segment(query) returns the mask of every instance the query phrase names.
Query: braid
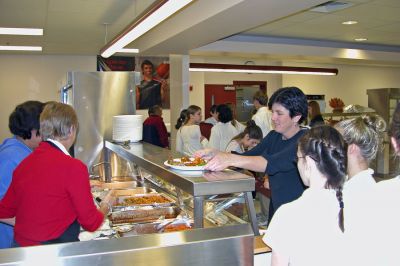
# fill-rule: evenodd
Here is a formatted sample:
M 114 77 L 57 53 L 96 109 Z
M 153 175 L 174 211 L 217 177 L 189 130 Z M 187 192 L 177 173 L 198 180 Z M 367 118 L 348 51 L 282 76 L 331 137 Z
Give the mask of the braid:
M 339 214 L 339 227 L 343 233 L 344 231 L 344 205 L 342 192 L 343 184 L 344 183 L 347 170 L 347 146 L 344 140 L 338 131 L 329 126 L 320 126 L 311 129 L 299 140 L 299 148 L 303 155 L 307 155 L 315 161 L 318 171 L 326 177 L 326 188 L 335 190 L 340 209 Z
M 336 189 L 336 196 L 338 200 L 340 208 L 340 210 L 338 216 L 339 222 L 339 226 L 342 232 L 344 232 L 344 204 L 343 200 L 342 187 L 338 187 L 340 188 Z

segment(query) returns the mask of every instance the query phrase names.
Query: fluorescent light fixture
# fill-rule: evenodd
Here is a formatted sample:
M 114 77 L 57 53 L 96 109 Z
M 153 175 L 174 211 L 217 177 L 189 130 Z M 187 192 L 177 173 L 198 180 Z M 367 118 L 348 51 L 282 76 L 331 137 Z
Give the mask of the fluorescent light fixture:
M 40 46 L 0 46 L 0 50 L 7 51 L 42 51 L 42 47 Z
M 8 28 L 0 27 L 0 34 L 5 35 L 43 35 L 43 29 L 37 28 Z
M 351 21 L 345 21 L 341 23 L 344 25 L 353 25 L 358 23 L 359 22 L 355 21 L 349 20 Z
M 316 75 L 338 75 L 338 69 L 323 68 L 301 67 L 282 66 L 242 65 L 216 64 L 198 63 L 190 63 L 189 71 L 196 72 L 214 72 L 237 73 L 276 74 L 293 74 Z
M 147 32 L 154 27 L 187 5 L 194 0 L 165 0 L 158 2 L 137 19 L 120 34 L 100 51 L 102 57 L 106 58 L 109 57 L 120 50 L 127 45 Z
M 355 38 L 354 40 L 358 42 L 361 42 L 366 41 L 369 39 L 365 38 Z
M 117 52 L 124 53 L 139 53 L 139 49 L 123 48 L 121 49 Z

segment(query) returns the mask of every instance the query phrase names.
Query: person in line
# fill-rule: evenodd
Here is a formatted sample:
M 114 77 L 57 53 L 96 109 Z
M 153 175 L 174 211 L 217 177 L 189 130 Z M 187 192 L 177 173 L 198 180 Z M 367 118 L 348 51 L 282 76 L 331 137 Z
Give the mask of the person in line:
M 144 121 L 143 126 L 143 133 L 144 142 L 148 137 L 148 142 L 161 147 L 165 148 L 169 148 L 168 132 L 162 117 L 162 109 L 160 105 L 155 105 L 149 108 L 148 113 L 149 117 Z M 152 132 L 157 133 L 152 135 Z M 148 127 L 149 132 L 146 131 Z M 151 136 L 146 136 L 149 134 Z
M 113 198 L 110 192 L 100 204 L 100 211 L 96 207 L 91 194 L 87 166 L 80 161 L 70 156 L 68 151 L 75 141 L 78 125 L 78 118 L 73 108 L 66 104 L 52 102 L 46 104 L 40 116 L 40 133 L 43 139 L 39 146 L 18 165 L 13 174 L 11 185 L 4 197 L 0 202 L 0 219 L 15 217 L 15 227 L 14 246 L 31 246 L 36 245 L 79 241 L 78 237 L 80 230 L 80 226 L 89 231 L 93 231 L 100 227 L 106 214 L 110 211 Z
M 304 190 L 304 186 L 301 180 L 296 165 L 292 162 L 296 156 L 297 141 L 307 130 L 300 127 L 300 124 L 307 118 L 307 100 L 305 95 L 298 87 L 285 87 L 276 91 L 271 97 L 270 101 L 272 108 L 272 121 L 275 128 L 257 146 L 241 155 L 226 153 L 211 149 L 205 149 L 197 152 L 194 156 L 203 157 L 209 160 L 205 168 L 206 170 L 219 171 L 232 166 L 263 173 L 270 177 L 266 181 L 271 191 L 271 201 L 269 215 L 270 220 L 274 213 L 281 205 L 292 201 L 298 198 Z
M 201 135 L 199 124 L 202 119 L 201 110 L 200 106 L 192 105 L 187 108 L 187 109 L 182 111 L 180 116 L 175 127 L 177 129 L 176 144 L 176 151 L 191 157 L 196 151 L 204 148 L 207 143 L 207 139 Z
M 265 137 L 272 129 L 271 112 L 268 108 L 267 106 L 268 102 L 268 97 L 265 93 L 260 90 L 258 91 L 257 91 L 253 97 L 253 103 L 256 110 L 256 113 L 252 116 L 252 120 L 254 120 L 256 124 L 260 127 L 263 133 L 263 137 Z
M 246 151 L 256 146 L 262 139 L 262 132 L 259 126 L 257 126 L 253 120 L 249 120 L 246 127 L 244 131 L 237 135 L 230 141 L 225 150 L 227 152 L 234 152 L 238 154 L 244 153 Z
M 165 80 L 159 81 L 153 78 L 153 74 L 154 70 L 154 66 L 152 62 L 148 60 L 144 60 L 141 65 L 142 75 L 143 75 L 143 79 L 136 89 L 136 109 L 147 109 L 155 105 L 160 105 L 161 107 L 166 95 L 167 84 Z
M 309 117 L 310 119 L 309 126 L 312 127 L 325 124 L 324 120 L 321 114 L 320 107 L 317 101 L 311 101 L 308 103 L 308 107 Z
M 335 127 L 343 136 L 348 145 L 348 149 L 347 153 L 348 159 L 348 173 L 347 180 L 344 186 L 346 209 L 349 213 L 346 220 L 346 228 L 355 228 L 350 231 L 360 229 L 364 219 L 362 213 L 370 215 L 370 208 L 365 203 L 372 194 L 372 190 L 376 183 L 373 176 L 374 170 L 369 167 L 371 161 L 376 157 L 378 150 L 382 148 L 383 136 L 386 126 L 386 122 L 378 115 L 365 115 L 354 118 L 344 120 L 336 124 Z
M 225 151 L 228 144 L 232 139 L 235 136 L 242 132 L 242 131 L 238 129 L 237 124 L 238 122 L 234 120 L 233 116 L 233 112 L 229 106 L 225 104 L 217 105 L 218 123 L 212 127 L 211 132 L 210 139 L 207 147 L 221 151 Z
M 343 184 L 345 180 L 347 168 L 346 143 L 338 131 L 328 125 L 313 128 L 300 138 L 297 151 L 297 166 L 304 184 L 309 187 L 298 199 L 282 206 L 275 214 L 270 223 L 263 240 L 272 250 L 271 265 L 276 266 L 290 265 L 295 266 L 345 265 L 339 262 L 343 255 L 344 239 L 345 225 L 344 205 L 342 191 Z
M 212 115 L 203 122 L 207 123 L 214 125 L 213 126 L 217 124 L 218 122 L 217 105 L 216 106 L 215 104 L 210 107 L 210 115 Z
M 0 146 L 0 200 L 3 198 L 9 187 L 12 179 L 13 172 L 23 159 L 26 157 L 38 146 L 42 139 L 39 133 L 40 126 L 39 117 L 44 107 L 44 103 L 37 101 L 26 101 L 25 103 L 19 104 L 9 116 L 9 126 L 10 132 L 15 136 L 5 139 Z M 13 228 L 11 225 L 0 223 L 0 248 L 11 248 L 13 241 Z

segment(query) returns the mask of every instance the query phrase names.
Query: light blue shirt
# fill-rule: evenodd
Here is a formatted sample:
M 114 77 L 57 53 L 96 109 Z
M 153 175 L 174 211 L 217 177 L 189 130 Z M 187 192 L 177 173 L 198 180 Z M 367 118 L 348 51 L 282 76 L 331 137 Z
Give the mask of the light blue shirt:
M 0 199 L 2 199 L 6 193 L 11 182 L 13 172 L 20 162 L 32 152 L 30 148 L 20 141 L 14 137 L 3 140 L 5 141 L 0 145 Z M 0 248 L 10 248 L 13 241 L 13 227 L 2 223 L 0 223 Z

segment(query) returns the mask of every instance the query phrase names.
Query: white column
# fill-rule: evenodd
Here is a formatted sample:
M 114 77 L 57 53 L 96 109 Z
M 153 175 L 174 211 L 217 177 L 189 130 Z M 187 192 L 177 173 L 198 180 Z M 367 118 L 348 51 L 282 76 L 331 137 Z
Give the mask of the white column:
M 171 132 L 171 149 L 175 151 L 175 146 L 176 132 L 175 125 L 178 118 L 181 110 L 189 106 L 189 55 L 169 55 L 170 71 L 170 110 Z

